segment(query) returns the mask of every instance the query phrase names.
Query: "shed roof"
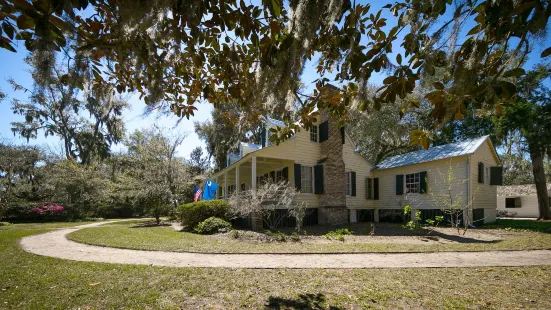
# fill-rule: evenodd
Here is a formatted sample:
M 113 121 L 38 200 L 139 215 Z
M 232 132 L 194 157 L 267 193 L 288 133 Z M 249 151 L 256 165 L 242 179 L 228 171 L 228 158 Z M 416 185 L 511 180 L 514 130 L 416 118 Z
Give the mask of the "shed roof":
M 376 166 L 375 170 L 381 170 L 416 164 L 466 155 L 474 153 L 490 136 L 483 136 L 483 137 L 467 140 L 460 142 L 443 145 L 432 147 L 426 150 L 422 150 L 394 156 L 386 159 Z
M 537 195 L 535 184 L 528 184 L 524 185 L 520 185 L 498 186 L 497 188 L 497 196 L 528 196 Z M 547 184 L 547 188 L 548 192 L 551 192 L 551 184 Z

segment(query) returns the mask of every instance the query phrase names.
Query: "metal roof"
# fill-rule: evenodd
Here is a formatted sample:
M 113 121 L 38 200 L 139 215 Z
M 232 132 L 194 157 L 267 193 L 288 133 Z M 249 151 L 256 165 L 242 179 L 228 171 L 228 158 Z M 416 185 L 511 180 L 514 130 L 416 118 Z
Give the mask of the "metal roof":
M 375 170 L 381 170 L 416 164 L 449 158 L 471 154 L 475 152 L 490 136 L 484 136 L 482 137 L 468 140 L 460 142 L 443 145 L 432 147 L 426 150 L 422 150 L 408 153 L 391 157 L 384 160 L 375 167 Z

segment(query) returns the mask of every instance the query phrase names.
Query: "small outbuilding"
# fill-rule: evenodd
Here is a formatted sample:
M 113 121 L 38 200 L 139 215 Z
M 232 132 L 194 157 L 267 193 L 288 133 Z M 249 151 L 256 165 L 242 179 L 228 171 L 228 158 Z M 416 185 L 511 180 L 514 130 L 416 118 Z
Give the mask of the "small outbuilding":
M 535 184 L 529 184 L 525 185 L 497 186 L 497 208 L 499 216 L 508 217 L 538 218 L 539 214 L 537 194 Z M 547 184 L 548 193 L 551 195 L 551 184 Z

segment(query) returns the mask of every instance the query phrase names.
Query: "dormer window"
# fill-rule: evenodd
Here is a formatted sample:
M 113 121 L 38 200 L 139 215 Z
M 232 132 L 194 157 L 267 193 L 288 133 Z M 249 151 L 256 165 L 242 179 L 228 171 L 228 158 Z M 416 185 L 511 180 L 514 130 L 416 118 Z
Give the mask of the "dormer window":
M 316 125 L 312 125 L 310 128 L 310 138 L 311 142 L 318 142 L 318 126 Z

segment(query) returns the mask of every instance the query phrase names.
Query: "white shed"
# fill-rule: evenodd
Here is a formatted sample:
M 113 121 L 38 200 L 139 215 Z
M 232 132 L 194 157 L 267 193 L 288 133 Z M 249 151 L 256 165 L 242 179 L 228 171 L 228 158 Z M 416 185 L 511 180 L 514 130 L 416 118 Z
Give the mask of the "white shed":
M 525 185 L 498 186 L 497 191 L 497 208 L 498 212 L 509 216 L 532 218 L 536 218 L 539 216 L 538 203 L 535 185 L 533 184 L 529 184 Z M 547 184 L 548 193 L 551 195 L 551 184 Z

